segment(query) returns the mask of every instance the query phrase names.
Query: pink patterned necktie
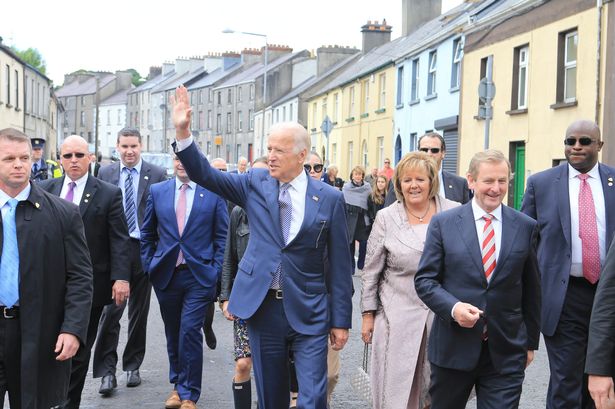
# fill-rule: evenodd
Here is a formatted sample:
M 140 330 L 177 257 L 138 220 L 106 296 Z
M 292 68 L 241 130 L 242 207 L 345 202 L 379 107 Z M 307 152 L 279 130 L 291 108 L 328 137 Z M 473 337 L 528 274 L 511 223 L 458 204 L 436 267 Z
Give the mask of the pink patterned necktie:
M 72 181 L 68 184 L 69 188 L 69 189 L 64 199 L 72 203 L 74 199 L 74 189 L 76 185 L 76 183 Z
M 184 229 L 186 214 L 186 191 L 188 187 L 188 184 L 182 184 L 179 189 L 180 191 L 176 211 L 176 216 L 178 227 L 179 235 L 182 236 Z M 184 262 L 183 252 L 180 250 L 176 266 L 178 266 Z
M 587 174 L 579 174 L 578 177 L 581 181 L 578 200 L 579 214 L 579 234 L 582 244 L 582 255 L 583 275 L 590 283 L 594 284 L 598 281 L 600 274 L 600 264 L 599 241 L 594 201 L 591 188 L 587 181 L 590 176 Z
M 494 216 L 490 214 L 487 214 L 483 216 L 485 223 L 483 231 L 482 254 L 482 260 L 487 281 L 489 281 L 490 277 L 496 266 L 496 261 L 495 252 L 496 248 L 495 243 L 495 233 L 493 223 Z

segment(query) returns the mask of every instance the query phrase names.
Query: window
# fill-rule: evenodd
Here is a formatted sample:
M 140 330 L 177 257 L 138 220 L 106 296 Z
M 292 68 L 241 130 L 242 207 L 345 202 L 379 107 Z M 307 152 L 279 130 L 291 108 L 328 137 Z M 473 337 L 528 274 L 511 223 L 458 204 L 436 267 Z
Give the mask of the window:
M 211 103 L 213 102 L 213 92 L 214 94 L 213 90 L 210 89 L 208 93 L 208 102 Z
M 331 163 L 336 163 L 337 161 L 337 144 L 335 143 L 333 143 L 331 149 Z
M 327 115 L 327 97 L 326 97 L 322 99 L 322 113 L 321 117 L 324 121 L 324 119 Z
M 368 156 L 367 143 L 365 139 L 362 144 L 362 159 L 361 163 L 367 170 L 368 162 Z
M 333 99 L 334 97 L 333 116 L 332 121 L 335 122 L 339 121 L 338 120 L 339 104 L 339 93 L 335 93 Z M 292 109 L 292 104 L 291 106 L 291 111 Z
M 419 101 L 419 78 L 420 80 L 419 71 L 420 66 L 419 63 L 419 58 L 412 60 L 412 67 L 411 90 L 411 101 Z
M 199 104 L 202 104 L 203 102 L 203 90 L 199 90 Z
M 522 109 L 527 109 L 527 85 L 528 73 L 529 51 L 529 47 L 525 44 L 524 46 L 518 47 L 514 49 L 514 54 L 512 94 L 511 106 L 511 110 Z
M 204 129 L 204 124 L 205 120 L 204 113 L 203 111 L 199 111 L 199 118 L 198 129 L 200 130 Z
M 313 102 L 312 107 L 312 123 L 313 127 L 316 127 L 317 123 L 317 102 Z
M 403 90 L 404 72 L 404 68 L 405 67 L 402 66 L 398 67 L 397 76 L 397 86 L 396 105 L 400 107 L 403 103 Z
M 355 113 L 355 89 L 353 85 L 350 89 L 349 94 L 349 117 L 354 117 Z
M 243 129 L 242 112 L 243 111 L 238 111 L 237 114 L 237 129 L 238 131 L 242 131 Z
M 353 158 L 354 154 L 353 149 L 353 142 L 348 142 L 348 147 L 347 154 L 348 152 L 347 161 L 347 166 L 350 170 L 354 165 L 353 164 L 354 159 Z
M 417 134 L 416 132 L 410 134 L 409 143 L 409 151 L 415 151 L 417 150 L 417 146 L 418 140 Z
M 229 88 L 227 91 L 227 103 L 230 104 L 232 103 L 232 90 Z
M 242 102 L 242 87 L 238 87 L 237 94 L 237 100 L 238 102 Z
M 381 110 L 386 108 L 386 73 L 385 75 L 384 73 L 379 75 L 379 106 L 378 106 Z
M 380 165 L 377 167 L 382 167 L 384 162 L 384 136 L 383 138 L 382 136 L 377 138 L 378 154 L 377 163 Z
M 461 66 L 461 62 L 463 53 L 463 45 L 462 40 L 463 39 L 459 38 L 453 41 L 452 71 L 451 74 L 451 89 L 456 90 L 460 87 Z
M 369 109 L 369 80 L 365 80 L 364 82 L 363 80 L 363 89 L 362 87 L 363 93 L 363 105 L 361 111 L 363 113 L 368 113 Z
M 226 126 L 227 134 L 233 133 L 232 132 L 232 116 L 230 112 L 227 112 L 226 121 Z
M 107 126 L 110 126 L 111 124 L 111 110 L 107 110 L 106 114 L 107 118 Z
M 578 32 L 576 30 L 561 33 L 559 34 L 558 51 L 557 93 L 557 102 L 562 103 L 571 103 L 576 101 L 576 90 L 577 60 Z
M 6 68 L 6 91 L 5 95 L 7 99 L 6 103 L 10 108 L 11 100 L 11 96 L 10 77 L 10 67 L 7 63 Z
M 282 111 L 282 121 L 285 122 L 286 120 L 286 106 L 283 106 Z
M 85 103 L 85 96 L 81 96 L 81 105 L 85 105 L 86 101 Z
M 427 96 L 436 96 L 436 79 L 437 57 L 437 51 L 433 51 L 429 53 L 429 57 L 428 74 Z
M 81 111 L 80 116 L 80 124 L 81 126 L 85 126 L 85 112 L 83 111 Z
M 221 132 L 221 113 L 217 114 L 216 129 L 216 131 L 219 135 Z
M 207 112 L 207 129 L 211 129 L 212 123 L 212 112 L 213 111 L 209 110 Z
M 251 101 L 254 100 L 255 96 L 255 88 L 254 84 L 250 84 L 249 93 L 249 97 Z
M 118 109 L 117 112 L 117 125 L 122 125 L 122 113 L 121 109 Z
M 221 105 L 221 91 L 218 91 L 217 94 L 217 105 Z
M 147 115 L 146 119 L 147 121 L 147 125 L 148 127 L 151 126 L 151 122 L 150 109 L 147 109 L 147 114 L 145 115 Z
M 249 118 L 249 130 L 254 130 L 254 116 L 252 108 L 251 110 L 250 108 L 248 112 Z
M 18 109 L 19 109 L 19 73 L 16 69 L 14 72 L 15 76 L 15 108 Z

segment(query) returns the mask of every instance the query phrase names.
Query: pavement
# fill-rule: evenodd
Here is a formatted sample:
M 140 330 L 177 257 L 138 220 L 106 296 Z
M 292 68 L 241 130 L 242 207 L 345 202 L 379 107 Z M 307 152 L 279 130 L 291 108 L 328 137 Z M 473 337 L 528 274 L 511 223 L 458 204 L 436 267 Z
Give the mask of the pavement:
M 112 397 L 104 398 L 98 394 L 100 379 L 92 379 L 91 367 L 85 386 L 82 399 L 82 408 L 97 408 L 101 409 L 125 407 L 136 408 L 163 408 L 165 400 L 171 389 L 168 379 L 168 361 L 166 351 L 166 342 L 157 299 L 153 294 L 149 317 L 147 350 L 144 362 L 141 368 L 142 383 L 139 387 L 129 388 L 125 387 L 126 377 L 124 372 L 118 372 L 118 386 Z M 217 349 L 213 351 L 205 347 L 204 354 L 203 385 L 201 398 L 198 404 L 198 408 L 215 409 L 234 409 L 231 386 L 234 366 L 232 355 L 232 323 L 224 319 L 222 314 L 217 308 L 214 320 L 214 328 L 218 341 Z M 360 338 L 361 318 L 359 310 L 360 278 L 355 276 L 354 285 L 357 290 L 353 299 L 354 304 L 353 325 L 348 343 L 341 353 L 342 367 L 339 382 L 333 394 L 331 409 L 371 409 L 370 405 L 360 399 L 354 391 L 350 383 L 351 376 L 361 364 L 363 349 L 363 344 Z M 527 370 L 520 407 L 522 409 L 544 408 L 548 379 L 548 365 L 544 343 L 535 356 L 535 360 Z M 122 323 L 119 353 L 121 355 L 126 336 L 126 313 Z M 253 407 L 256 408 L 256 394 L 253 381 Z M 476 406 L 474 401 L 470 401 L 466 409 L 474 409 Z

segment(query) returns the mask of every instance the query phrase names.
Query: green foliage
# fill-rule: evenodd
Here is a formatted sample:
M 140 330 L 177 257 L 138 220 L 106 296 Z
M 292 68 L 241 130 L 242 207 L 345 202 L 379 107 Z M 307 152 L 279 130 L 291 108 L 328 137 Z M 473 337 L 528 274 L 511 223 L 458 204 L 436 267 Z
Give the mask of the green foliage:
M 140 85 L 141 85 L 144 80 L 141 76 L 137 71 L 137 70 L 131 68 L 126 70 L 126 71 L 132 73 L 132 84 L 136 87 Z
M 46 74 L 46 63 L 41 54 L 36 48 L 29 48 L 25 50 L 20 50 L 12 46 L 11 48 L 14 53 L 22 60 L 36 69 L 45 76 Z

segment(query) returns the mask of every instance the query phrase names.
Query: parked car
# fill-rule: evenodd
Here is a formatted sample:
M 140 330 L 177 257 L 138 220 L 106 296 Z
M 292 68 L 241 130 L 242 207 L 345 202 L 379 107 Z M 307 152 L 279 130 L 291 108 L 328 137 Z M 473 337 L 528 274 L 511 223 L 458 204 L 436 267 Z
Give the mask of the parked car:
M 166 153 L 152 152 L 141 152 L 141 158 L 145 161 L 151 163 L 166 169 L 168 177 L 172 177 L 174 173 L 173 166 L 173 159 L 171 155 Z

